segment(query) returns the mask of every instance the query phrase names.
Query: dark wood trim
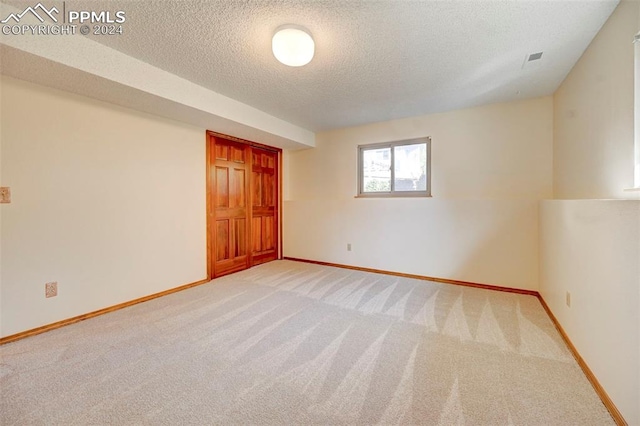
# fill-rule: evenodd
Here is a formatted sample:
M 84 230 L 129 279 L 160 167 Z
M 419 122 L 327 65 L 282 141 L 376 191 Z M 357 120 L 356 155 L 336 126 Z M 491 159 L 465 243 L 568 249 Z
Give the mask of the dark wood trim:
M 8 336 L 0 338 L 0 345 L 15 341 L 56 329 L 75 323 L 115 311 L 144 302 L 194 287 L 210 282 L 209 278 L 198 281 L 160 292 L 98 310 L 39 327 Z
M 207 135 L 240 143 L 248 145 L 252 147 L 258 148 L 273 152 L 282 152 L 283 149 L 255 142 L 240 138 L 216 132 L 210 130 L 206 130 Z
M 205 173 L 206 179 L 206 232 L 207 268 L 207 277 L 210 281 L 213 277 L 213 271 L 211 267 L 212 259 L 212 245 L 213 243 L 211 237 L 212 231 L 211 226 L 212 228 L 211 218 L 213 214 L 211 207 L 211 194 L 212 190 L 211 183 L 211 162 L 210 158 L 211 154 L 211 137 L 207 132 L 205 136 L 206 148 L 206 169 Z
M 497 291 L 536 296 L 563 339 L 565 343 L 597 394 L 617 425 L 620 426 L 628 426 L 628 424 L 616 406 L 579 353 L 539 292 L 535 291 L 489 285 L 462 281 L 439 278 L 374 269 L 333 263 L 288 257 L 284 257 L 284 259 L 294 261 L 341 268 L 389 275 L 431 281 L 448 284 L 465 286 Z
M 541 295 L 538 295 L 540 302 L 553 323 L 565 342 L 571 353 L 598 395 L 602 402 L 609 412 L 615 422 L 619 426 L 627 426 L 628 424 L 618 409 L 587 364 L 581 356 L 576 348 Z
M 370 272 L 407 278 L 431 281 L 448 284 L 498 291 L 521 294 L 539 297 L 539 293 L 537 291 L 497 286 L 477 283 L 455 280 L 404 273 L 348 265 L 296 258 L 288 257 L 284 257 L 284 259 L 294 261 L 329 266 L 366 272 Z
M 278 254 L 277 259 L 282 259 L 284 254 L 283 247 L 283 199 L 284 195 L 283 190 L 283 153 L 281 150 L 278 154 L 278 183 L 279 187 L 278 208 L 278 234 L 279 232 L 278 240 Z
M 239 140 L 244 146 L 247 158 L 246 162 L 247 166 L 245 182 L 246 190 L 246 203 L 247 215 L 246 238 L 245 237 L 247 254 L 246 263 L 242 270 L 248 269 L 254 265 L 253 236 L 253 219 L 254 213 L 253 202 L 255 183 L 253 176 L 253 168 L 254 164 L 253 159 L 253 152 L 251 144 L 244 141 Z M 236 273 L 240 271 L 232 271 Z
M 505 292 L 528 295 L 537 297 L 545 311 L 560 334 L 571 353 L 614 420 L 618 426 L 628 426 L 628 424 L 618 409 L 578 351 L 541 295 L 536 291 L 497 286 L 411 274 L 319 261 L 288 257 L 282 259 L 293 261 L 367 272 L 431 281 L 448 284 Z M 181 291 L 207 283 L 212 281 L 208 278 L 198 281 L 122 303 L 81 315 L 4 337 L 0 338 L 0 345 L 10 343 L 69 325 L 131 306 Z

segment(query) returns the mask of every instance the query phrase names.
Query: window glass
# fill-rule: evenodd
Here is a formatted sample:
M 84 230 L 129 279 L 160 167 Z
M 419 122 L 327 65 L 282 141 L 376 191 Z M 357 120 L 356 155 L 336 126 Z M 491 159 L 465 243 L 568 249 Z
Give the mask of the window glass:
M 363 192 L 386 192 L 391 191 L 391 148 L 381 148 L 379 149 L 370 149 L 363 151 L 363 157 L 362 161 L 363 171 Z
M 388 197 L 393 196 L 430 196 L 430 172 L 429 168 L 430 156 L 430 145 L 431 141 L 428 137 L 420 139 L 358 146 L 358 196 Z
M 426 163 L 427 156 L 426 152 L 427 146 L 425 142 L 422 144 L 402 145 L 394 147 L 394 191 L 426 191 L 427 187 L 427 183 L 426 178 L 427 174 Z

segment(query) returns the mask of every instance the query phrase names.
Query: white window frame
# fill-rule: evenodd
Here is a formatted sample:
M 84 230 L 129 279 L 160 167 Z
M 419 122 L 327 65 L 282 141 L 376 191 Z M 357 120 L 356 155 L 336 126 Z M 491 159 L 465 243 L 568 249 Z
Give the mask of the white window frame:
M 640 31 L 634 36 L 634 117 L 634 189 L 640 190 Z
M 421 138 L 411 139 L 389 142 L 360 145 L 358 147 L 358 167 L 357 165 L 358 179 L 357 198 L 375 198 L 398 197 L 431 197 L 431 137 L 423 137 Z M 394 147 L 401 146 L 421 144 L 426 144 L 426 191 L 397 191 L 393 188 L 395 181 L 394 152 Z M 363 165 L 363 152 L 367 150 L 376 149 L 389 148 L 391 157 L 391 191 L 379 192 L 364 192 Z

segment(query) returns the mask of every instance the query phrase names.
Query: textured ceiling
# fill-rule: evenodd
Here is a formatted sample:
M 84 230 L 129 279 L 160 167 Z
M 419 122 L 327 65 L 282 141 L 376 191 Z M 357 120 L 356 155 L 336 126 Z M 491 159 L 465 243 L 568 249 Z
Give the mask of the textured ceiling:
M 169 72 L 307 129 L 317 131 L 455 109 L 489 103 L 546 95 L 554 92 L 616 6 L 619 1 L 522 1 L 518 0 L 420 1 L 325 0 L 213 1 L 68 1 L 66 7 L 125 11 L 127 16 L 124 35 L 93 37 L 96 41 Z M 278 26 L 291 23 L 307 27 L 316 41 L 316 56 L 309 65 L 298 68 L 287 67 L 277 62 L 270 50 L 271 37 Z M 543 60 L 535 67 L 522 69 L 526 55 L 544 51 Z

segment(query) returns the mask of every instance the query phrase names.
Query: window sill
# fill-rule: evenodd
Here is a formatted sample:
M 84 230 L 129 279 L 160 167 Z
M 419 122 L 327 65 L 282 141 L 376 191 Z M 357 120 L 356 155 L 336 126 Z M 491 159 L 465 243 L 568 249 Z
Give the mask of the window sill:
M 628 192 L 640 192 L 640 187 L 635 187 L 633 188 L 628 188 L 623 190 L 623 191 Z
M 386 194 L 382 195 L 357 195 L 353 198 L 372 199 L 384 199 L 405 198 L 432 198 L 432 195 L 414 194 L 416 195 L 406 194 Z

